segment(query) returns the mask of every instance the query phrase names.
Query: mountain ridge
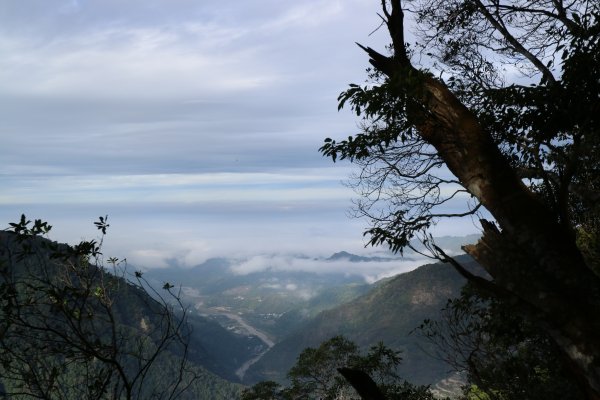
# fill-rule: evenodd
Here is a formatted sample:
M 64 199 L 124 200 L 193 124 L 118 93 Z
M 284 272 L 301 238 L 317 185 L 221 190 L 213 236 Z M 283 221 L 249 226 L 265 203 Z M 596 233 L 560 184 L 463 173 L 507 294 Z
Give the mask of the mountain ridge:
M 448 377 L 447 371 L 448 367 L 431 359 L 418 347 L 426 347 L 412 332 L 424 319 L 436 317 L 449 298 L 458 296 L 465 281 L 449 264 L 434 263 L 424 265 L 410 272 L 398 275 L 378 285 L 374 285 L 370 291 L 346 303 L 325 311 L 308 321 L 273 347 L 255 364 L 249 369 L 246 382 L 251 383 L 261 380 L 285 381 L 284 373 L 292 366 L 298 354 L 306 347 L 314 347 L 333 336 L 342 334 L 363 347 L 368 347 L 381 341 L 388 346 L 402 351 L 403 362 L 398 370 L 402 377 L 419 384 L 429 384 Z M 465 255 L 458 257 L 459 261 L 473 270 L 479 270 L 471 258 Z

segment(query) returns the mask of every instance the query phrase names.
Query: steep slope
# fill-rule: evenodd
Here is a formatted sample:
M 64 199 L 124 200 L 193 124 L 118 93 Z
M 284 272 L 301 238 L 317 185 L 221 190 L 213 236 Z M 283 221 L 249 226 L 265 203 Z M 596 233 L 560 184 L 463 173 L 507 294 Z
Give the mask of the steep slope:
M 381 341 L 391 347 L 402 351 L 403 362 L 399 372 L 405 378 L 416 383 L 429 384 L 446 377 L 448 367 L 441 362 L 427 355 L 427 344 L 415 334 L 410 334 L 424 319 L 436 317 L 449 298 L 457 297 L 465 281 L 450 265 L 437 263 L 422 266 L 413 271 L 399 275 L 377 285 L 368 293 L 345 304 L 321 313 L 277 344 L 258 361 L 248 372 L 245 379 L 249 382 L 268 379 L 281 381 L 302 350 L 307 347 L 314 347 L 333 336 L 343 334 L 364 348 Z M 467 256 L 459 256 L 460 261 L 471 268 L 476 269 L 475 263 Z
M 111 359 L 109 372 L 117 362 L 125 373 L 133 377 L 138 369 L 137 362 L 143 363 L 151 357 L 158 345 L 165 348 L 156 355 L 154 364 L 145 377 L 144 384 L 138 388 L 141 397 L 146 397 L 147 388 L 156 388 L 160 391 L 168 391 L 171 379 L 180 373 L 182 346 L 168 346 L 171 342 L 160 342 L 161 327 L 178 319 L 168 320 L 162 317 L 164 309 L 159 302 L 140 287 L 111 274 L 104 269 L 88 263 L 88 257 L 70 254 L 65 258 L 56 256 L 69 248 L 39 237 L 20 241 L 14 234 L 0 231 L 0 286 L 3 295 L 0 319 L 3 323 L 0 350 L 3 362 L 0 368 L 0 385 L 6 389 L 35 393 L 40 390 L 18 375 L 19 370 L 33 370 L 40 376 L 50 376 L 48 383 L 58 382 L 59 398 L 85 398 L 86 384 L 91 386 L 102 384 L 102 366 L 94 361 L 100 358 Z M 183 382 L 187 387 L 180 399 L 228 399 L 237 395 L 239 387 L 211 373 L 208 369 L 219 370 L 210 352 L 193 336 L 190 342 L 188 369 L 197 377 L 194 382 L 188 374 Z M 224 341 L 229 333 L 216 324 L 194 318 L 194 325 L 210 335 L 221 334 Z M 41 388 L 46 381 L 38 380 Z

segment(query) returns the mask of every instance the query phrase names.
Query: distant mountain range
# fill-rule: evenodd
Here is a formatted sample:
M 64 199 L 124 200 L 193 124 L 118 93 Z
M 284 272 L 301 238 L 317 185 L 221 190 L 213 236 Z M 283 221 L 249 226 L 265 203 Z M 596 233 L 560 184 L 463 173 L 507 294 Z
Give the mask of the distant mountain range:
M 184 288 L 184 297 L 191 303 L 195 305 L 198 312 L 203 315 L 212 315 L 219 314 L 219 309 L 223 312 L 232 312 L 240 314 L 250 323 L 274 338 L 279 338 L 291 332 L 298 324 L 321 311 L 335 306 L 366 292 L 370 288 L 362 275 L 345 272 L 341 265 L 336 273 L 331 270 L 331 263 L 344 263 L 339 260 L 332 261 L 302 257 L 287 258 L 283 261 L 278 258 L 267 257 L 256 262 L 262 262 L 266 266 L 242 274 L 237 269 L 249 262 L 219 258 L 213 258 L 191 269 L 173 268 L 146 271 L 146 276 L 158 285 L 168 282 Z M 294 264 L 299 262 L 305 267 L 308 262 L 313 271 L 296 270 L 287 265 L 283 269 L 276 263 L 285 263 Z
M 410 333 L 427 318 L 436 318 L 448 299 L 458 296 L 465 281 L 449 265 L 437 264 L 418 265 L 427 264 L 415 253 L 408 253 L 403 257 L 384 252 L 366 256 L 340 251 L 326 258 L 265 256 L 252 260 L 211 259 L 191 269 L 172 268 L 147 272 L 159 284 L 165 281 L 183 285 L 186 300 L 195 305 L 198 313 L 220 323 L 232 332 L 250 337 L 254 335 L 235 320 L 240 319 L 265 335 L 271 343 L 255 346 L 255 356 L 250 364 L 244 366 L 243 382 L 248 384 L 267 379 L 283 381 L 286 373 L 304 348 L 317 345 L 335 335 L 343 334 L 362 346 L 367 347 L 381 341 L 394 348 L 402 350 L 404 359 L 400 372 L 406 378 L 416 383 L 430 384 L 448 377 L 448 367 L 426 354 L 427 345 L 418 335 Z M 371 283 L 366 280 L 370 268 L 379 268 L 382 264 L 386 267 L 404 266 L 411 271 Z M 474 242 L 478 237 L 474 235 L 467 237 L 446 237 L 437 239 L 436 243 L 450 254 L 459 254 L 461 245 Z M 471 268 L 476 268 L 475 263 L 465 255 L 458 258 Z
M 345 251 L 335 253 L 326 259 L 328 261 L 339 261 L 341 260 L 355 263 L 358 262 L 391 262 L 400 259 L 407 261 L 413 260 L 413 258 L 407 257 L 385 257 L 373 256 L 369 257 L 352 254 Z

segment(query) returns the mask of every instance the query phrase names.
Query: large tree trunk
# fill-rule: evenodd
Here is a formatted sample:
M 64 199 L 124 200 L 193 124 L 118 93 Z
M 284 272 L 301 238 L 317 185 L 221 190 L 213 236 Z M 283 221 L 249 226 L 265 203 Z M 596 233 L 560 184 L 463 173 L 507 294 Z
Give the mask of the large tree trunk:
M 472 112 L 458 100 L 445 84 L 413 67 L 407 56 L 403 38 L 403 16 L 400 0 L 392 0 L 391 13 L 384 9 L 395 52 L 393 57 L 386 57 L 369 48 L 364 48 L 370 56 L 372 65 L 400 85 L 408 74 L 419 76 L 421 90 L 416 100 L 420 106 L 410 111 L 422 138 L 435 147 L 440 156 L 466 189 L 481 202 L 494 217 L 500 229 L 489 223 L 484 223 L 484 236 L 477 244 L 465 248 L 489 273 L 499 291 L 512 296 L 527 307 L 527 315 L 540 321 L 561 349 L 585 387 L 591 399 L 600 399 L 600 279 L 589 269 L 575 243 L 574 237 L 559 224 L 557 218 L 543 202 L 525 186 Z

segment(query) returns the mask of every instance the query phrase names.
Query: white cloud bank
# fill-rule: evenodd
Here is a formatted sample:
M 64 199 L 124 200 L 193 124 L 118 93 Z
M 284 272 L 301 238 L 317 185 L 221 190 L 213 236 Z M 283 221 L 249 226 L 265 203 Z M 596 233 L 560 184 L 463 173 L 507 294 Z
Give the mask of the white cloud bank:
M 391 259 L 388 261 L 376 261 L 350 262 L 346 260 L 334 260 L 330 261 L 322 259 L 310 258 L 300 258 L 296 256 L 287 255 L 262 255 L 252 257 L 232 266 L 231 269 L 234 273 L 242 275 L 265 271 L 300 271 L 319 274 L 332 274 L 330 273 L 362 276 L 367 283 L 372 283 L 381 279 L 410 271 L 431 261 L 423 257 L 411 259 Z

